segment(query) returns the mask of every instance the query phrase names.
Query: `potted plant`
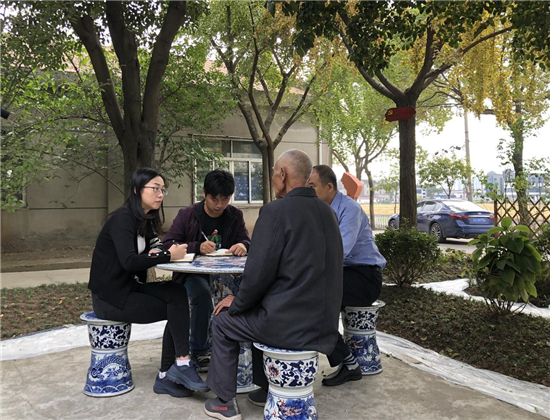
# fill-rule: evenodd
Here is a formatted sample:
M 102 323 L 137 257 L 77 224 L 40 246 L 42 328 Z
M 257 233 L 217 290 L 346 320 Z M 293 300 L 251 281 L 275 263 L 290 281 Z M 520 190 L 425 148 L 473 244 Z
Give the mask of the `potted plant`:
M 537 291 L 535 285 L 536 278 L 541 272 L 541 257 L 534 245 L 534 241 L 529 237 L 530 231 L 528 227 L 521 225 L 512 226 L 512 221 L 511 217 L 504 217 L 500 224 L 477 238 L 469 242 L 470 246 L 475 244 L 476 248 L 472 255 L 473 269 L 471 273 L 473 286 L 479 290 L 489 308 L 494 312 L 500 314 L 507 314 L 512 313 L 513 304 L 521 300 L 526 303 L 531 295 L 537 297 Z
M 382 233 L 376 235 L 375 240 L 377 246 L 381 254 L 386 258 L 387 262 L 384 273 L 386 279 L 395 283 L 400 287 L 410 287 L 416 280 L 420 274 L 432 268 L 437 262 L 440 256 L 440 251 L 434 238 L 430 237 L 414 228 L 401 228 L 396 230 L 389 229 Z

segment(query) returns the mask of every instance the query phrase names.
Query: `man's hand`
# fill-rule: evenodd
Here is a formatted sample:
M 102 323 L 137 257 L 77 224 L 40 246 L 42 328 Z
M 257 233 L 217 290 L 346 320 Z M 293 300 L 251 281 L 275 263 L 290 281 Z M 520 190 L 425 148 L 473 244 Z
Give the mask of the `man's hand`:
M 222 300 L 218 303 L 214 309 L 214 314 L 217 315 L 225 308 L 229 308 L 233 301 L 235 297 L 234 295 L 228 295 Z
M 204 255 L 210 253 L 214 252 L 216 249 L 216 245 L 214 242 L 210 241 L 206 241 L 200 244 L 200 253 Z
M 247 254 L 247 250 L 245 245 L 241 243 L 236 243 L 227 251 L 225 252 L 228 254 L 232 254 L 236 256 L 244 256 Z

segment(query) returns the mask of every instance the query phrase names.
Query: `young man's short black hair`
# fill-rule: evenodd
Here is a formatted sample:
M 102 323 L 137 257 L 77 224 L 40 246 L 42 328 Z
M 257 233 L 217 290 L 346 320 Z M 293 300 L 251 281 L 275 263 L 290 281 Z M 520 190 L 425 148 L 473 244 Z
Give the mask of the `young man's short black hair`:
M 221 169 L 216 169 L 216 170 L 209 172 L 206 176 L 204 180 L 204 195 L 209 194 L 213 197 L 217 197 L 219 194 L 223 197 L 227 197 L 231 196 L 234 192 L 235 188 L 235 183 L 233 175 L 228 171 Z
M 325 186 L 330 182 L 336 190 L 337 186 L 337 181 L 336 176 L 333 170 L 329 166 L 325 165 L 317 165 L 312 168 L 318 173 L 319 179 L 322 185 Z

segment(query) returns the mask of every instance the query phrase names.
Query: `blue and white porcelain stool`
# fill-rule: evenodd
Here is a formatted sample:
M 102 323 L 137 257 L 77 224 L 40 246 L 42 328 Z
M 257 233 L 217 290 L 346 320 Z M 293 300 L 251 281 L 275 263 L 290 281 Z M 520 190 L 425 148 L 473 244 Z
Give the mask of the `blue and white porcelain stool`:
M 127 351 L 131 330 L 131 323 L 106 320 L 96 317 L 94 312 L 81 314 L 80 319 L 87 323 L 90 344 L 92 349 L 91 356 L 91 363 L 88 371 L 84 394 L 95 397 L 109 397 L 123 394 L 132 390 L 134 386 Z
M 370 375 L 382 372 L 379 347 L 376 340 L 376 322 L 379 311 L 386 304 L 379 300 L 374 302 L 372 306 L 368 307 L 345 307 L 343 314 L 344 339 L 361 368 L 362 375 Z
M 318 419 L 318 415 L 313 392 L 313 384 L 318 372 L 318 351 L 298 351 L 275 348 L 256 343 L 253 345 L 263 352 L 263 367 L 269 383 L 269 389 L 264 411 L 264 420 L 284 420 L 289 419 L 311 420 Z
M 246 393 L 259 389 L 253 382 L 253 373 L 252 369 L 253 365 L 252 358 L 252 343 L 248 342 L 241 342 L 239 352 L 237 379 L 237 394 Z M 229 294 L 236 295 L 240 287 L 240 283 L 242 279 L 242 275 L 223 274 L 211 275 L 211 292 L 215 305 Z

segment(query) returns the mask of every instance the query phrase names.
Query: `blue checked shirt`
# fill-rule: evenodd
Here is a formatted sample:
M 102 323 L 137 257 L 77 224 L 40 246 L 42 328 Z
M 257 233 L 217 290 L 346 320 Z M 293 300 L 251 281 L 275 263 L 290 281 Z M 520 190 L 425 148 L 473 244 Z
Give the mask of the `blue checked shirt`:
M 386 264 L 386 260 L 380 253 L 375 243 L 373 234 L 366 214 L 359 203 L 338 191 L 330 206 L 336 213 L 343 241 L 344 257 L 344 266 L 375 265 L 383 269 Z

